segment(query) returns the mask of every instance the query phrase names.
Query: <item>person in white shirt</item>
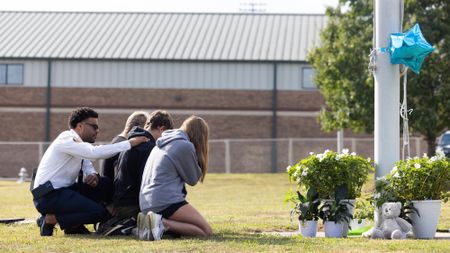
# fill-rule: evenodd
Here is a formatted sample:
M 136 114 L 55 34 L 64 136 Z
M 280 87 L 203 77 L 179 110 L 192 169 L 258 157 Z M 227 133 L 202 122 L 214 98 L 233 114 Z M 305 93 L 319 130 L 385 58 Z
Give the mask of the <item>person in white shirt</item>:
M 109 219 L 109 214 L 105 207 L 99 203 L 104 199 L 110 198 L 111 189 L 103 189 L 111 183 L 104 182 L 107 178 L 100 177 L 93 166 L 91 160 L 98 159 L 105 159 L 148 140 L 145 136 L 141 136 L 113 144 L 95 146 L 91 144 L 95 142 L 99 130 L 98 123 L 98 114 L 93 109 L 86 107 L 75 108 L 70 116 L 69 121 L 70 130 L 62 132 L 50 145 L 42 158 L 38 167 L 32 191 L 36 208 L 44 217 L 40 230 L 41 236 L 52 236 L 54 227 L 57 222 L 66 233 L 85 233 L 89 232 L 82 224 L 93 224 Z M 80 169 L 85 177 L 81 176 Z

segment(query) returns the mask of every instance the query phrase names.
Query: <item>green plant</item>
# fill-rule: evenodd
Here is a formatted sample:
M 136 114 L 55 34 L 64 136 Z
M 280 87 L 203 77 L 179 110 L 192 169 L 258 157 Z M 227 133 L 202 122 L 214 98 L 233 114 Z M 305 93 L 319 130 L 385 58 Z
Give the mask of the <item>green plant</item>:
M 404 160 L 398 161 L 392 171 L 386 176 L 387 184 L 387 190 L 391 192 L 402 202 L 414 200 L 442 200 L 445 202 L 449 200 L 450 196 L 449 187 L 450 189 L 450 163 L 449 161 L 442 152 L 437 152 L 437 156 L 429 157 L 425 155 L 421 158 L 417 157 Z
M 354 211 L 353 218 L 358 220 L 358 223 L 361 223 L 363 219 L 372 220 L 374 220 L 374 213 L 375 209 L 373 204 L 371 203 L 369 197 L 364 197 L 366 198 L 361 198 L 356 200 L 355 205 L 355 209 Z
M 353 206 L 349 200 L 345 200 L 348 195 L 348 190 L 345 185 L 340 185 L 336 190 L 334 199 L 330 200 L 326 200 L 319 210 L 319 217 L 324 221 L 332 221 L 336 223 L 341 223 L 346 222 L 350 229 L 350 222 L 353 218 L 353 215 L 350 213 L 349 206 Z
M 387 177 L 383 177 L 381 178 L 377 178 L 375 182 L 375 192 L 371 200 L 372 203 L 378 208 L 380 208 L 384 203 L 389 202 L 395 202 L 400 201 L 393 188 L 389 185 L 389 180 L 385 178 Z
M 294 165 L 287 168 L 288 175 L 291 181 L 297 182 L 299 186 L 304 186 L 307 188 L 316 188 L 320 199 L 331 199 L 339 186 L 345 185 L 349 192 L 348 197 L 353 199 L 360 196 L 362 186 L 367 180 L 368 173 L 374 169 L 369 159 L 366 159 L 353 153 L 349 153 L 348 149 L 344 149 L 342 153 L 338 153 L 328 150 L 321 154 L 316 154 L 312 153 L 307 157 Z
M 412 202 L 404 199 L 401 199 L 396 191 L 393 187 L 390 180 L 390 176 L 386 177 L 378 178 L 375 183 L 375 193 L 370 200 L 373 207 L 381 208 L 384 203 L 389 202 L 402 202 L 402 207 L 401 212 L 399 217 L 404 219 L 411 224 L 412 224 L 409 214 L 416 213 L 420 218 L 420 213 L 414 206 Z
M 295 195 L 291 193 L 293 192 L 288 192 L 288 200 L 294 203 L 296 205 L 290 210 L 291 217 L 297 216 L 300 221 L 313 220 L 318 220 L 319 216 L 318 215 L 320 202 L 317 191 L 313 188 L 310 188 L 304 197 L 298 190 Z

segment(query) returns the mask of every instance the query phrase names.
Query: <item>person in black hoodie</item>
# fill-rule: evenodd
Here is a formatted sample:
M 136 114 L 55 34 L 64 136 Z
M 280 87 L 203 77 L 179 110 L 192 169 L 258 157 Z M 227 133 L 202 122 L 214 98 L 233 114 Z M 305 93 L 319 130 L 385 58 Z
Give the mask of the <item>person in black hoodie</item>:
M 113 205 L 117 216 L 122 219 L 125 218 L 136 217 L 140 210 L 139 201 L 139 193 L 141 184 L 142 176 L 147 159 L 151 151 L 155 145 L 156 140 L 160 137 L 163 131 L 173 129 L 173 120 L 171 116 L 167 111 L 158 110 L 151 113 L 146 123 L 145 128 L 135 127 L 128 133 L 128 139 L 139 136 L 145 136 L 150 140 L 131 149 L 121 153 L 118 160 L 118 165 L 114 182 Z
M 112 139 L 111 143 L 115 143 L 127 140 L 128 133 L 130 132 L 133 127 L 137 126 L 144 127 L 150 116 L 148 112 L 140 111 L 134 111 L 128 118 L 125 125 L 123 131 Z M 117 169 L 119 153 L 105 160 L 100 170 L 100 175 L 106 177 L 110 179 L 111 183 L 113 182 L 115 177 L 115 173 Z

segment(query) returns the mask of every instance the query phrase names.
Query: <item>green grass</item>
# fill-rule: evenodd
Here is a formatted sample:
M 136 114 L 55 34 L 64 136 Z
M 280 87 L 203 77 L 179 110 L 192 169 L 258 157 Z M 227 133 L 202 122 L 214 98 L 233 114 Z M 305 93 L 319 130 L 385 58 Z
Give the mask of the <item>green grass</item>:
M 8 225 L 0 224 L 0 252 L 185 252 L 298 252 L 302 251 L 317 252 L 385 252 L 389 251 L 402 252 L 449 252 L 450 244 L 449 240 L 420 240 L 390 241 L 370 240 L 363 238 L 332 239 L 326 238 L 303 238 L 299 236 L 287 237 L 278 235 L 273 232 L 282 231 L 296 231 L 298 224 L 294 221 L 290 221 L 289 215 L 290 205 L 283 202 L 286 191 L 294 186 L 289 183 L 285 174 L 208 174 L 205 183 L 192 188 L 188 188 L 188 201 L 196 207 L 212 225 L 215 235 L 208 239 L 187 238 L 166 240 L 156 242 L 140 241 L 130 237 L 98 237 L 93 235 L 83 236 L 65 236 L 63 232 L 58 230 L 56 236 L 48 238 L 40 237 L 36 224 Z M 35 219 L 38 215 L 32 203 L 31 196 L 28 190 L 28 184 L 18 184 L 14 182 L 0 181 L 0 187 L 1 203 L 0 208 L 0 218 L 23 217 L 27 219 Z M 445 203 L 443 207 L 439 228 L 450 228 L 450 203 Z M 370 184 L 365 189 L 370 189 Z

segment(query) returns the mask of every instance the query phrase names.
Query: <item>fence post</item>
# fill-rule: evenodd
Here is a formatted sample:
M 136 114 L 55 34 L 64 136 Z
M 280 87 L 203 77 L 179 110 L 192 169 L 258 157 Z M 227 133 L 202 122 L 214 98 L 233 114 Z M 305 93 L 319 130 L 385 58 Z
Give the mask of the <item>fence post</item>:
M 293 140 L 294 139 L 290 138 L 288 140 L 288 165 L 292 165 L 294 161 L 293 160 Z
M 39 157 L 38 158 L 38 162 L 40 161 L 43 155 L 43 145 L 45 145 L 41 142 L 39 142 L 38 145 L 38 153 Z
M 229 139 L 225 139 L 224 141 L 225 147 L 225 173 L 231 173 L 230 155 L 230 141 Z

